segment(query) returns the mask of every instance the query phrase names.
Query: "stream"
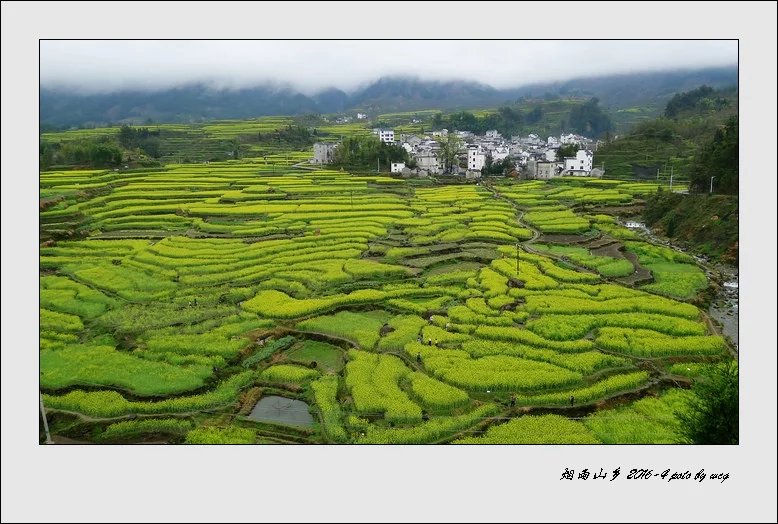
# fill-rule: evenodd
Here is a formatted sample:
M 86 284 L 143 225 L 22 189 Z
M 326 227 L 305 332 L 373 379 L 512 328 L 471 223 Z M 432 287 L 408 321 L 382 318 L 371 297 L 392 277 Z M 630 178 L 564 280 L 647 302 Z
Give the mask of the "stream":
M 714 266 L 715 270 L 720 274 L 723 281 L 722 285 L 712 301 L 708 311 L 710 316 L 721 325 L 721 329 L 723 334 L 731 340 L 737 352 L 739 347 L 738 332 L 739 306 L 739 290 L 738 269 L 731 266 Z

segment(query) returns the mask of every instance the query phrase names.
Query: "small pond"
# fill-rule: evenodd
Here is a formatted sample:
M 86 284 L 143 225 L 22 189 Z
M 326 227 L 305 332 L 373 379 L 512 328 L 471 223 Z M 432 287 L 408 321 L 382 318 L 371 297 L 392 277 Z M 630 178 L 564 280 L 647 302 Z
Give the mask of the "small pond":
M 302 401 L 278 396 L 269 396 L 261 398 L 248 416 L 249 419 L 259 422 L 281 424 L 295 426 L 309 426 L 313 425 L 314 420 L 308 409 L 308 404 Z

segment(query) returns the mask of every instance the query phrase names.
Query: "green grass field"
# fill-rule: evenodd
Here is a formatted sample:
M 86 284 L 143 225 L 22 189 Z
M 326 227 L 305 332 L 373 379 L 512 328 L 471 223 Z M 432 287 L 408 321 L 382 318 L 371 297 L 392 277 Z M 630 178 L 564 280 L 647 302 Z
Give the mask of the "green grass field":
M 68 196 L 40 213 L 41 227 L 54 238 L 40 247 L 40 382 L 47 409 L 92 417 L 76 424 L 96 442 L 132 442 L 154 439 L 191 443 L 629 443 L 670 441 L 674 433 L 673 408 L 680 405 L 679 394 L 662 370 L 726 358 L 726 341 L 710 332 L 692 299 L 709 285 L 704 274 L 688 256 L 635 238 L 622 238 L 613 216 L 586 214 L 580 206 L 629 204 L 657 185 L 578 179 L 532 182 L 499 181 L 491 188 L 473 184 L 415 184 L 394 177 L 291 167 L 300 157 L 276 150 L 269 159 L 180 164 L 134 172 L 90 171 L 50 171 L 39 174 L 42 193 Z M 315 422 L 309 429 L 291 429 L 243 417 L 264 394 L 305 401 Z M 206 135 L 224 140 L 285 124 L 283 118 L 244 122 L 216 122 L 198 127 Z M 617 409 L 600 408 L 605 402 L 660 384 L 670 389 L 662 398 L 637 400 Z M 631 253 L 652 276 L 652 282 L 620 283 L 636 269 L 623 255 Z M 584 421 L 569 420 L 564 413 L 570 401 L 597 411 Z M 120 424 L 110 418 L 130 415 L 167 417 Z M 533 409 L 557 408 L 559 416 L 534 416 Z M 62 141 L 83 131 L 47 136 Z M 551 240 L 533 241 L 535 234 L 550 235 Z

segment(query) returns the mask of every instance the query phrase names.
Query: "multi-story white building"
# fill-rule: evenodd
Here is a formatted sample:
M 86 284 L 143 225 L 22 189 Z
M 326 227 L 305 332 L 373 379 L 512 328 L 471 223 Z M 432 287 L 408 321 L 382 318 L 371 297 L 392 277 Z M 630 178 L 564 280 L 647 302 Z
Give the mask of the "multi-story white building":
M 430 152 L 418 153 L 415 157 L 414 157 L 417 163 L 418 170 L 425 170 L 430 173 L 437 174 L 440 170 L 440 164 L 436 155 Z
M 558 162 L 550 162 L 542 160 L 531 160 L 527 162 L 527 168 L 529 177 L 534 179 L 547 180 L 553 178 L 558 175 L 562 167 L 562 164 Z
M 486 155 L 481 149 L 480 147 L 474 146 L 469 146 L 467 155 L 467 168 L 470 170 L 476 170 L 480 171 L 484 167 L 486 159 Z
M 536 179 L 550 179 L 558 175 L 559 169 L 561 167 L 561 163 L 555 162 L 545 162 L 541 161 L 537 163 L 537 172 Z
M 581 149 L 583 150 L 578 150 L 575 157 L 565 157 L 565 171 L 569 174 L 577 176 L 589 176 L 592 170 L 593 153 L 590 151 Z
M 380 141 L 389 144 L 395 144 L 395 135 L 393 130 L 377 129 L 373 129 L 373 133 L 379 137 Z

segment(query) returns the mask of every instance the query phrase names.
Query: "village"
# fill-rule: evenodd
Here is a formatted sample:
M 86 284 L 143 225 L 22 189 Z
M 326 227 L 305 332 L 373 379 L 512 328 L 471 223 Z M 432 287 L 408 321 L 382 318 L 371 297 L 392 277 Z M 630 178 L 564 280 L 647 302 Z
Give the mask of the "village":
M 508 166 L 504 174 L 522 179 L 549 179 L 560 176 L 576 176 L 601 177 L 604 173 L 604 164 L 596 168 L 593 164 L 593 153 L 602 142 L 575 134 L 563 134 L 559 136 L 550 136 L 544 139 L 537 135 L 503 137 L 497 130 L 487 130 L 483 136 L 467 131 L 440 129 L 423 135 L 396 133 L 391 129 L 376 128 L 371 131 L 383 143 L 400 146 L 406 150 L 411 160 L 407 164 L 403 162 L 391 163 L 390 172 L 409 177 L 444 174 L 444 163 L 440 155 L 441 141 L 446 140 L 451 132 L 459 140 L 458 164 L 453 166 L 448 174 L 463 176 L 469 179 L 480 178 L 487 165 L 498 163 Z M 320 165 L 332 163 L 338 143 L 321 142 L 314 144 L 314 155 L 311 163 Z M 559 149 L 564 146 L 576 146 L 575 156 L 562 156 Z M 358 118 L 362 119 L 366 116 L 359 113 Z

